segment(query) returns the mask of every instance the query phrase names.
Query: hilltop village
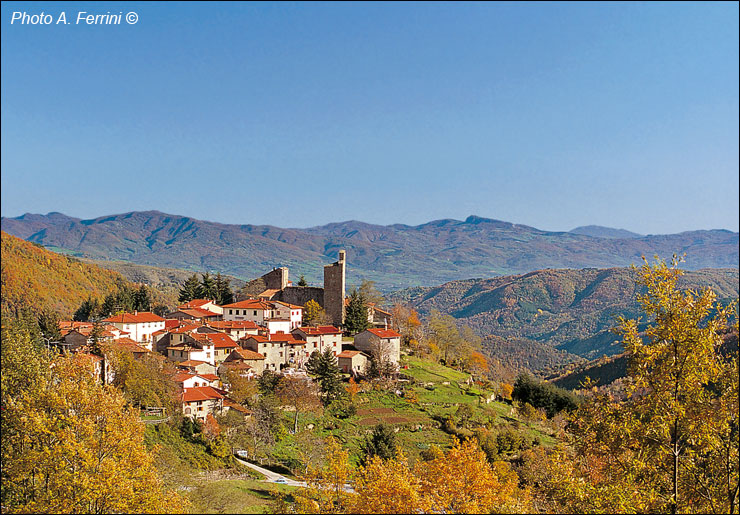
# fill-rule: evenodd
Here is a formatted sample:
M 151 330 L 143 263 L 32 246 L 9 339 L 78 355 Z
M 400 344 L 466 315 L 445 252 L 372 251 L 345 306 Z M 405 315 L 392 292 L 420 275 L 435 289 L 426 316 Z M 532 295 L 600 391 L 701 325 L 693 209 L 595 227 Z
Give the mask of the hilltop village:
M 88 356 L 103 383 L 114 381 L 114 373 L 104 353 L 90 351 L 96 345 L 129 352 L 136 358 L 147 355 L 172 362 L 178 371 L 171 377 L 179 386 L 182 412 L 186 416 L 203 421 L 210 415 L 222 414 L 231 409 L 247 414 L 248 410 L 229 398 L 229 385 L 222 380 L 231 371 L 250 379 L 269 371 L 280 374 L 306 377 L 306 364 L 313 353 L 329 353 L 335 357 L 340 371 L 356 378 L 363 377 L 373 360 L 397 371 L 400 357 L 401 335 L 390 329 L 391 314 L 373 305 L 368 306 L 368 329 L 355 334 L 346 334 L 345 319 L 348 300 L 345 290 L 346 252 L 340 250 L 338 262 L 324 266 L 324 287 L 293 286 L 289 279 L 289 270 L 284 267 L 274 269 L 254 282 L 265 288 L 253 297 L 218 306 L 212 299 L 192 299 L 164 316 L 139 311 L 118 313 L 94 322 L 62 320 L 58 323 L 63 338 L 53 343 L 62 351 Z M 326 313 L 327 324 L 304 324 L 304 308 L 310 301 L 318 304 Z

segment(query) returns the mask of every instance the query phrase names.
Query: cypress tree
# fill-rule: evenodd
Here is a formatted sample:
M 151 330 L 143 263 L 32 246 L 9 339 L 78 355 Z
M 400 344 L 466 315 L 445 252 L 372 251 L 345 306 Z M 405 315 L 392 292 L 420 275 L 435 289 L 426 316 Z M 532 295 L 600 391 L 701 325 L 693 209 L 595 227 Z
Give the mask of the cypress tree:
M 346 329 L 351 333 L 355 334 L 363 331 L 368 328 L 368 313 L 365 301 L 362 295 L 357 289 L 353 289 L 350 295 L 350 300 L 346 310 L 345 323 Z

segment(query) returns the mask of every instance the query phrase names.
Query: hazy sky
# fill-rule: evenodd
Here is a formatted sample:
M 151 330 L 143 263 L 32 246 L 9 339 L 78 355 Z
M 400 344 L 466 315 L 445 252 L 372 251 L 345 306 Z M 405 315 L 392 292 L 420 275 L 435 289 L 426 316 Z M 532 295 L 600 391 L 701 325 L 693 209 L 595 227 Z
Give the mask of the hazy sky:
M 351 219 L 375 223 L 418 223 L 473 214 L 557 231 L 594 223 L 647 234 L 718 228 L 738 231 L 738 3 L 458 4 L 232 4 L 42 3 L 2 2 L 2 216 L 60 211 L 83 219 L 147 208 L 221 222 L 303 227 Z M 76 25 L 79 10 L 92 14 L 123 13 L 120 25 Z M 52 14 L 53 25 L 10 24 L 15 12 Z M 136 11 L 138 23 L 127 24 L 125 14 Z M 63 11 L 68 24 L 55 24 Z

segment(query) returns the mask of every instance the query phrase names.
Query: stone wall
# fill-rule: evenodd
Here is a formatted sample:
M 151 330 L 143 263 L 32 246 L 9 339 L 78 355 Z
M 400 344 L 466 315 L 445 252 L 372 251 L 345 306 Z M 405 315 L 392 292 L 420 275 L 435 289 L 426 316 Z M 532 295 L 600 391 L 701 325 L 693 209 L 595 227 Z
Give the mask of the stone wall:
M 273 299 L 297 305 L 304 306 L 309 300 L 313 300 L 323 307 L 324 307 L 324 288 L 307 286 L 305 287 L 290 286 L 277 293 Z

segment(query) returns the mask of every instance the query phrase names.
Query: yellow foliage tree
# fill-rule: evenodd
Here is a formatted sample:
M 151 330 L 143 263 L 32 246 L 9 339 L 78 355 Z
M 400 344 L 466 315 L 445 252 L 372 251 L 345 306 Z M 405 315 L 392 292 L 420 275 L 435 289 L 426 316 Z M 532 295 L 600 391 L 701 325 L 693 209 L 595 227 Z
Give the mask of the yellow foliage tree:
M 638 320 L 621 320 L 620 328 L 625 349 L 630 355 L 630 379 L 627 383 L 627 400 L 621 401 L 594 392 L 574 415 L 570 425 L 573 436 L 573 453 L 564 449 L 554 454 L 547 487 L 567 511 L 620 511 L 664 513 L 738 513 L 738 372 L 736 339 L 733 347 L 724 342 L 723 335 L 732 330 L 737 334 L 737 318 L 732 328 L 727 324 L 735 305 L 723 306 L 717 304 L 715 295 L 709 288 L 699 292 L 678 290 L 677 284 L 682 272 L 677 268 L 679 261 L 675 256 L 671 267 L 659 259 L 653 267 L 646 262 L 639 271 L 640 281 L 647 291 L 639 300 L 651 323 L 644 332 L 638 330 Z
M 128 408 L 122 394 L 115 387 L 98 384 L 89 359 L 85 355 L 74 358 L 59 358 L 36 369 L 32 381 L 20 387 L 3 382 L 3 482 L 2 491 L 3 512 L 89 513 L 120 513 L 179 512 L 189 506 L 176 494 L 164 489 L 143 442 L 144 428 L 136 411 Z M 31 341 L 25 344 L 8 341 L 3 327 L 3 376 L 14 377 L 14 371 L 6 368 L 5 357 L 21 351 L 26 359 L 43 359 L 34 353 Z

